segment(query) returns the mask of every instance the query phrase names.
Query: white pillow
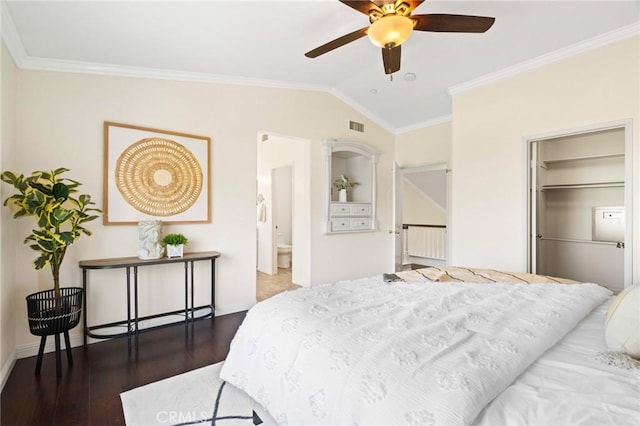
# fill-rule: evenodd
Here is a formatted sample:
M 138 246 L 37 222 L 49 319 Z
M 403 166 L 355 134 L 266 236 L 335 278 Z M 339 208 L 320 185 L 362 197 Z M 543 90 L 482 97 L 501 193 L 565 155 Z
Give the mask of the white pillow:
M 636 359 L 640 359 L 640 285 L 634 285 L 626 289 L 616 296 L 607 312 L 605 336 L 607 346 L 611 349 L 617 351 L 622 352 Z

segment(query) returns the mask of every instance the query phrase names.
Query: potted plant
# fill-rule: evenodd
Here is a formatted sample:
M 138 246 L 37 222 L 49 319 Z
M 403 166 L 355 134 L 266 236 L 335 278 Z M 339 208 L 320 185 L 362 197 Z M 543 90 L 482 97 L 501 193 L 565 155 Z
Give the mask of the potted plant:
M 84 224 L 97 218 L 101 210 L 93 207 L 95 204 L 88 194 L 74 195 L 81 183 L 61 176 L 70 169 L 60 168 L 50 171 L 35 171 L 28 177 L 5 170 L 0 176 L 1 180 L 13 186 L 18 191 L 4 200 L 4 205 L 14 210 L 13 218 L 34 217 L 36 226 L 23 242 L 40 254 L 33 262 L 36 271 L 50 265 L 53 279 L 53 289 L 37 292 L 26 297 L 29 325 L 31 333 L 42 337 L 36 370 L 39 374 L 46 335 L 56 335 L 56 343 L 57 372 L 60 377 L 59 358 L 59 333 L 65 333 L 69 363 L 71 359 L 69 350 L 68 331 L 78 324 L 82 307 L 82 288 L 72 287 L 60 288 L 60 269 L 68 248 L 82 235 L 91 235 L 91 231 L 85 228 Z
M 340 202 L 347 202 L 347 191 L 360 184 L 359 183 L 350 181 L 346 175 L 342 174 L 339 178 L 334 181 L 334 186 L 338 189 L 339 199 Z
M 183 234 L 179 233 L 171 233 L 163 236 L 162 242 L 166 247 L 167 257 L 183 257 L 183 247 L 187 244 L 188 240 Z

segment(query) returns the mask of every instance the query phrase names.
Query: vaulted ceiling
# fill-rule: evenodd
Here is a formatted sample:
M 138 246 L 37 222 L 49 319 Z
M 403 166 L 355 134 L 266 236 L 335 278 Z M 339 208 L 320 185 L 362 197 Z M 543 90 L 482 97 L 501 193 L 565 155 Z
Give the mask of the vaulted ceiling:
M 640 1 L 425 1 L 415 9 L 415 14 L 439 13 L 489 16 L 497 18 L 493 27 L 484 34 L 414 32 L 402 46 L 401 69 L 390 77 L 384 73 L 380 49 L 364 37 L 314 59 L 305 58 L 304 53 L 324 43 L 370 24 L 366 16 L 335 0 L 278 1 L 2 1 L 2 31 L 4 40 L 19 66 L 23 68 L 141 76 L 319 90 L 331 92 L 392 132 L 400 132 L 442 119 L 451 113 L 450 88 L 510 70 L 514 71 L 619 38 L 639 33 Z

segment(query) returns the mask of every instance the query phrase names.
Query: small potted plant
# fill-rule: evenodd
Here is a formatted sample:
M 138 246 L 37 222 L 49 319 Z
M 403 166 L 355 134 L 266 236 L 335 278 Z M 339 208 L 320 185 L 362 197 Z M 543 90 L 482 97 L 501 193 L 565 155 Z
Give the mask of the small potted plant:
M 339 178 L 334 181 L 334 185 L 338 190 L 339 202 L 347 202 L 347 191 L 360 184 L 359 183 L 350 181 L 346 175 L 342 174 Z
M 174 257 L 182 257 L 183 253 L 184 245 L 187 245 L 188 240 L 183 234 L 179 233 L 171 233 L 163 236 L 162 242 L 166 247 L 167 257 L 171 258 Z

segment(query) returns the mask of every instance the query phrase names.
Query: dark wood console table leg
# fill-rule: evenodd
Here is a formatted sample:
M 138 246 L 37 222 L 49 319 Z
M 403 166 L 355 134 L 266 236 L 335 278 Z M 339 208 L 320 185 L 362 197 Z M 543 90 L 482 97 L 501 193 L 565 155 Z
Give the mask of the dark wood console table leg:
M 128 350 L 129 354 L 131 351 L 131 312 L 130 289 L 130 267 L 126 267 L 126 281 L 127 303 L 127 330 Z
M 138 349 L 139 322 L 138 299 L 138 267 L 133 265 L 134 275 L 134 301 L 135 323 L 135 346 L 136 352 Z
M 188 313 L 188 262 L 184 261 L 184 303 L 185 309 L 184 313 L 185 317 L 185 333 L 189 332 L 188 331 L 188 321 L 189 323 Z
M 216 319 L 215 318 L 215 280 L 216 262 L 216 258 L 212 258 L 211 261 L 211 281 L 210 279 L 211 287 L 211 300 L 212 320 Z
M 83 268 L 82 271 L 83 295 L 83 303 L 84 307 L 83 312 L 83 326 L 84 330 L 83 337 L 83 347 L 86 348 L 87 346 L 87 338 L 89 330 L 88 331 L 87 316 L 87 311 L 88 307 L 87 302 L 87 270 Z
M 189 265 L 190 263 L 191 272 L 190 276 L 191 282 L 191 317 L 192 327 L 195 322 L 194 297 L 194 262 L 190 260 Z

